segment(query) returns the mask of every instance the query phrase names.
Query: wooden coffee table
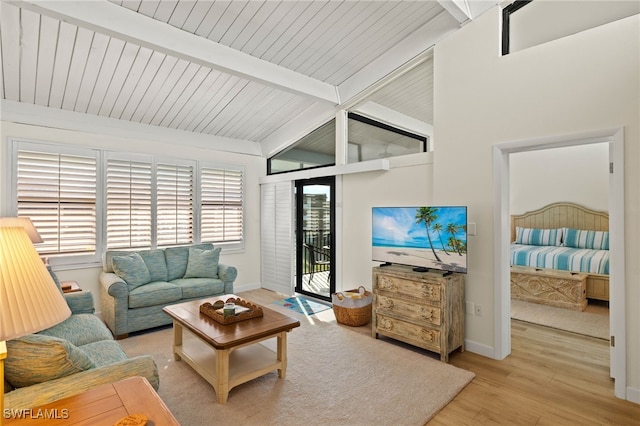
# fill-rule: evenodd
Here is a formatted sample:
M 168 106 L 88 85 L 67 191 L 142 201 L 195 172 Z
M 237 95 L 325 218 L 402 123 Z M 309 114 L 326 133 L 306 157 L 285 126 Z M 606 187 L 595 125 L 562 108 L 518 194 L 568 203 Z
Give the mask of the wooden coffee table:
M 101 385 L 80 394 L 58 400 L 48 404 L 23 410 L 16 412 L 5 421 L 6 426 L 17 424 L 22 426 L 31 425 L 54 425 L 58 426 L 73 425 L 112 426 L 122 418 L 134 414 L 143 414 L 149 420 L 148 424 L 153 425 L 179 426 L 180 424 L 175 418 L 146 379 L 142 377 L 133 377 L 113 383 Z
M 286 341 L 288 332 L 301 324 L 298 320 L 263 307 L 263 317 L 249 319 L 226 325 L 221 324 L 200 312 L 200 305 L 206 302 L 213 303 L 218 300 L 225 301 L 230 298 L 239 298 L 235 295 L 229 294 L 221 296 L 197 300 L 168 306 L 163 309 L 173 320 L 174 334 L 174 360 L 183 360 L 213 386 L 219 403 L 224 404 L 227 400 L 230 388 L 254 379 L 275 370 L 280 378 L 285 378 L 287 364 Z M 258 342 L 277 337 L 277 351 L 272 351 Z M 197 338 L 182 338 L 185 330 Z

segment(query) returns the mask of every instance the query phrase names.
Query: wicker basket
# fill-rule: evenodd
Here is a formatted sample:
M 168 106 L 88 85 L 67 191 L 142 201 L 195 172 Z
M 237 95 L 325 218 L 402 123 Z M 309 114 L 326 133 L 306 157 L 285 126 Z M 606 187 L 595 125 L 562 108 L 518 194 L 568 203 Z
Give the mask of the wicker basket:
M 332 301 L 334 314 L 338 323 L 350 326 L 364 326 L 370 322 L 372 314 L 372 297 L 371 292 L 367 291 L 362 285 L 359 289 L 349 290 L 343 293 L 336 293 L 332 294 Z

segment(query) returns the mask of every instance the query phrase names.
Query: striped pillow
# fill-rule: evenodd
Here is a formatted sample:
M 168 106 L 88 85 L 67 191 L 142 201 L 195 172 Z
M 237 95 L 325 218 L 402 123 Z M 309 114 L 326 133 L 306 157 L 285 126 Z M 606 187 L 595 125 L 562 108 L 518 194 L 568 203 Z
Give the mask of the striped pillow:
M 526 245 L 549 246 L 561 246 L 562 242 L 562 228 L 550 229 L 526 228 L 516 227 L 516 243 Z
M 565 237 L 564 238 L 563 245 L 567 247 L 601 250 L 609 250 L 609 231 L 602 231 L 580 230 L 569 228 L 564 228 Z

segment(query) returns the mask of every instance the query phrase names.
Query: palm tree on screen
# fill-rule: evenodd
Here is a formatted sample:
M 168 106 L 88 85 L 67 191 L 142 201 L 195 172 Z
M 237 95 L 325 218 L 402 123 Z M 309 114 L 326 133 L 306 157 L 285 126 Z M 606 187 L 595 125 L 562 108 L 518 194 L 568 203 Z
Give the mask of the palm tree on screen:
M 440 262 L 441 260 L 434 249 L 432 241 L 430 236 L 429 229 L 432 223 L 436 221 L 438 217 L 437 213 L 437 209 L 430 207 L 420 207 L 417 211 L 415 218 L 417 223 L 425 222 L 425 224 L 430 247 L 437 261 Z
M 462 255 L 461 251 L 462 245 L 462 241 L 456 238 L 456 234 L 463 228 L 461 226 L 451 223 L 447 225 L 446 231 L 452 236 L 448 241 L 448 245 L 458 252 L 459 255 Z
M 434 223 L 436 224 L 433 224 L 432 229 L 437 232 L 438 236 L 438 237 L 443 248 L 443 251 L 448 255 L 450 255 L 448 251 L 446 250 L 446 246 L 443 241 L 442 238 L 441 232 L 443 229 L 443 228 L 442 224 L 438 223 Z

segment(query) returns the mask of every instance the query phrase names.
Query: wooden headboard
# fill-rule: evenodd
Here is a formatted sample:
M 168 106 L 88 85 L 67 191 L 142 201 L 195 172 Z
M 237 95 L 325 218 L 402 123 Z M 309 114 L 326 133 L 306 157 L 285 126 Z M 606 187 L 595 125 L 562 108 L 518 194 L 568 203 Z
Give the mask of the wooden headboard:
M 559 202 L 548 205 L 540 209 L 519 215 L 511 215 L 511 241 L 515 241 L 515 232 L 516 226 L 527 228 L 541 228 L 548 229 L 565 227 L 579 229 L 601 231 L 609 231 L 609 216 L 607 212 L 596 211 L 576 204 L 564 202 Z

